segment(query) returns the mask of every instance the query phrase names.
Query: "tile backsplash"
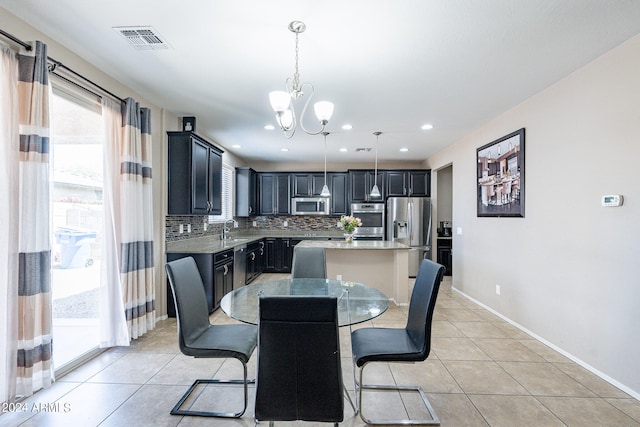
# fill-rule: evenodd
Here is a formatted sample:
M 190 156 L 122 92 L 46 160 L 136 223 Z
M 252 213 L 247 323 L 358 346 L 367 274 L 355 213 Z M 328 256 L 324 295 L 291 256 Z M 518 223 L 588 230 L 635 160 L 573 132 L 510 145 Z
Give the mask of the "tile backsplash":
M 238 217 L 234 218 L 238 223 L 238 228 L 232 229 L 232 232 L 273 231 L 284 231 L 293 232 L 297 231 L 314 232 L 337 232 L 338 217 L 320 216 L 257 216 L 246 218 Z M 222 231 L 223 223 L 219 222 L 208 224 L 208 216 L 173 215 L 165 216 L 166 242 L 210 236 L 219 236 Z M 183 233 L 179 233 L 181 223 L 183 227 Z M 188 224 L 191 224 L 191 233 L 188 232 Z M 203 229 L 206 222 L 207 230 Z M 255 221 L 256 227 L 252 226 Z

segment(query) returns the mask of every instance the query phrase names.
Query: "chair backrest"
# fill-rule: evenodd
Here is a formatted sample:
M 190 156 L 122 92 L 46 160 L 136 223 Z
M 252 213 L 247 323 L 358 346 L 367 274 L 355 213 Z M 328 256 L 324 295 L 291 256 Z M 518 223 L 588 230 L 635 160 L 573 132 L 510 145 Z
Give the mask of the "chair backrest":
M 343 420 L 344 406 L 343 388 L 341 366 L 336 297 L 322 296 L 261 296 L 259 304 L 258 351 L 255 410 L 255 419 L 266 421 L 290 421 L 295 420 L 312 421 L 339 422 Z
M 324 248 L 302 247 L 298 247 L 294 247 L 291 277 L 294 278 L 317 278 L 326 279 L 327 275 L 326 270 L 326 260 Z
M 418 348 L 422 349 L 422 356 L 426 359 L 430 351 L 431 325 L 437 296 L 440 284 L 444 275 L 445 267 L 425 258 L 421 263 L 419 269 L 415 282 L 410 301 L 406 330 Z
M 196 264 L 192 257 L 187 257 L 166 263 L 165 267 L 175 302 L 178 327 L 179 346 L 182 352 L 210 326 L 208 314 L 207 302 L 202 279 Z

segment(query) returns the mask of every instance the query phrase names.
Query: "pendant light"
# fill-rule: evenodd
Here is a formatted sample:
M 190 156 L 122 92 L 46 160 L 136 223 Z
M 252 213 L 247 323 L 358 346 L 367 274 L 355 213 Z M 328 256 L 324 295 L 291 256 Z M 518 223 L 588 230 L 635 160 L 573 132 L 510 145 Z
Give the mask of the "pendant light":
M 326 159 L 327 153 L 326 141 L 327 135 L 330 133 L 325 131 L 326 132 L 322 132 L 322 133 L 324 137 L 324 185 L 321 192 L 320 196 L 323 197 L 330 197 L 331 195 L 329 189 L 327 185 L 327 163 Z
M 375 160 L 374 181 L 374 185 L 371 191 L 370 196 L 370 197 L 375 198 L 380 198 L 381 194 L 377 185 L 377 175 L 378 153 L 378 147 L 379 143 L 378 142 L 379 136 L 382 132 L 377 131 L 373 133 L 376 137 L 376 145 Z
M 313 85 L 308 82 L 304 82 L 300 83 L 299 66 L 299 35 L 306 30 L 306 25 L 300 21 L 293 21 L 288 26 L 289 30 L 295 34 L 295 69 L 293 78 L 287 78 L 285 84 L 285 90 L 273 91 L 269 93 L 269 100 L 279 126 L 287 138 L 291 138 L 295 133 L 298 123 L 304 132 L 310 135 L 317 135 L 323 132 L 333 113 L 334 108 L 334 104 L 328 101 L 322 101 L 314 103 L 314 111 L 317 119 L 321 127 L 319 131 L 311 131 L 305 128 L 303 121 L 304 116 L 308 106 L 315 92 Z M 296 118 L 293 101 L 297 100 L 305 94 L 303 89 L 306 85 L 308 97 L 304 105 L 299 119 Z

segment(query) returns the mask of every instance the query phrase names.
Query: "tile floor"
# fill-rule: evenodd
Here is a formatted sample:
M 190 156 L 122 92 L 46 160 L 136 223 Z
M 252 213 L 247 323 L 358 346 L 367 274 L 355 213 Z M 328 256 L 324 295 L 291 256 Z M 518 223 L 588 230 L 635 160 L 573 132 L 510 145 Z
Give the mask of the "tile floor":
M 441 288 L 434 317 L 431 355 L 425 362 L 414 364 L 379 365 L 367 367 L 366 382 L 391 381 L 408 384 L 421 384 L 444 426 L 640 426 L 640 402 L 475 304 L 452 290 L 446 278 Z M 207 425 L 253 426 L 252 402 L 243 418 L 232 420 L 171 416 L 169 411 L 196 377 L 240 377 L 241 366 L 235 361 L 204 360 L 185 357 L 178 351 L 175 318 L 158 322 L 156 329 L 126 348 L 111 349 L 60 379 L 52 387 L 38 393 L 25 402 L 27 410 L 0 415 L 0 426 L 192 426 Z M 414 396 L 381 397 L 380 393 L 365 394 L 368 416 L 402 416 L 405 409 L 414 417 L 424 416 L 416 411 Z M 208 407 L 241 405 L 241 388 L 227 386 L 222 393 L 218 388 L 205 390 L 194 405 L 202 403 Z M 406 308 L 391 307 L 385 314 L 362 326 L 403 327 L 406 319 Z M 341 330 L 341 347 L 346 387 L 352 392 L 353 387 L 348 328 Z M 360 420 L 346 403 L 344 426 L 363 426 Z M 217 323 L 233 322 L 224 313 L 216 312 L 210 318 Z M 250 375 L 255 375 L 255 362 L 250 362 Z M 276 425 L 313 425 L 301 422 Z M 263 280 L 274 275 L 263 275 Z

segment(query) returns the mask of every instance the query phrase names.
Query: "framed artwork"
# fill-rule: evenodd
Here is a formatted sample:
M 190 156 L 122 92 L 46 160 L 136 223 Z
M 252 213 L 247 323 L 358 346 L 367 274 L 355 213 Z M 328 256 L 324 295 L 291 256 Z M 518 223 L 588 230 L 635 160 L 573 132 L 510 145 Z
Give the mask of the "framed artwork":
M 524 155 L 525 129 L 523 128 L 489 143 L 477 149 L 477 217 L 524 217 L 525 174 Z

